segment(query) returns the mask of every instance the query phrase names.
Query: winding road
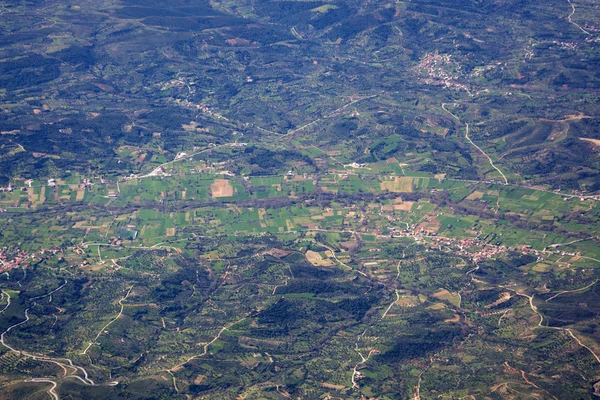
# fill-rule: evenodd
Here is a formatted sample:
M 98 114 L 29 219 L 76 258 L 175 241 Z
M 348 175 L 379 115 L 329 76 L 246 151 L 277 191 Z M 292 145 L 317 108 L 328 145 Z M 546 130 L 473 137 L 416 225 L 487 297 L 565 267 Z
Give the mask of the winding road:
M 400 300 L 400 296 L 397 289 L 395 291 L 396 296 L 396 300 L 391 303 L 383 314 L 381 318 L 382 319 L 386 318 L 385 317 L 388 313 L 394 304 L 395 304 Z
M 588 285 L 582 288 L 576 289 L 575 290 L 561 291 L 546 300 L 546 302 L 548 302 L 561 295 L 568 293 L 575 293 L 583 291 L 591 287 L 597 283 L 598 281 L 598 279 L 595 280 L 595 281 Z
M 62 379 L 72 378 L 77 379 L 86 385 L 93 386 L 97 385 L 94 381 L 90 379 L 88 373 L 85 368 L 74 364 L 71 359 L 64 357 L 50 357 L 42 355 L 37 355 L 24 350 L 17 349 L 6 343 L 6 337 L 9 332 L 14 329 L 29 322 L 30 318 L 29 314 L 30 306 L 24 312 L 24 320 L 20 322 L 13 324 L 0 334 L 0 345 L 13 352 L 25 357 L 30 358 L 36 361 L 55 364 L 61 368 L 63 372 Z M 28 382 L 45 383 L 53 383 L 52 387 L 47 393 L 55 400 L 59 398 L 57 393 L 55 392 L 56 382 L 48 378 L 33 378 Z M 49 296 L 66 286 L 67 280 L 63 284 L 57 288 L 43 295 L 35 297 L 29 300 L 45 298 Z M 113 386 L 119 382 L 110 382 L 106 385 Z M 78 375 L 80 372 L 83 376 Z M 32 304 L 35 306 L 36 302 Z
M 494 164 L 492 160 L 479 146 L 475 144 L 469 136 L 469 132 L 470 128 L 468 123 L 464 122 L 465 126 L 465 137 L 468 142 L 473 146 L 483 155 L 487 158 L 489 163 L 502 177 L 505 185 L 508 185 L 508 180 L 504 173 Z M 442 108 L 456 120 L 459 122 L 461 122 L 460 118 L 452 113 L 445 107 L 447 103 L 442 103 Z
M 295 129 L 291 130 L 284 134 L 279 134 L 280 137 L 286 137 L 292 135 L 305 129 L 325 119 L 331 118 L 348 107 L 364 100 L 374 98 L 379 96 L 379 94 L 362 97 L 351 101 L 328 114 L 322 117 L 318 118 L 299 127 Z M 273 133 L 277 132 L 270 131 L 260 127 L 256 126 L 257 128 L 266 132 Z
M 58 395 L 55 391 L 57 384 L 56 382 L 50 379 L 44 378 L 34 378 L 30 380 L 27 382 L 42 383 L 52 383 L 52 387 L 46 392 L 55 400 L 59 400 L 59 396 Z
M 244 321 L 247 317 L 243 318 L 233 322 L 229 323 L 222 327 L 215 337 L 209 342 L 203 343 L 203 353 L 190 357 L 185 361 L 173 367 L 166 370 L 164 370 L 172 374 L 172 372 L 182 367 L 186 364 L 195 359 L 203 356 L 208 353 L 208 349 L 213 343 L 219 339 L 223 332 L 227 330 L 240 322 Z
M 86 348 L 80 355 L 86 355 L 86 354 L 89 349 L 98 339 L 103 332 L 112 324 L 122 316 L 124 309 L 123 301 L 127 299 L 127 298 L 130 294 L 132 289 L 133 289 L 133 286 L 131 286 L 125 296 L 120 299 L 118 303 L 119 303 L 120 307 L 120 311 L 116 317 L 109 322 L 104 326 L 101 329 L 93 340 L 89 342 L 88 346 Z
M 2 313 L 10 306 L 11 302 L 11 298 L 9 294 L 2 289 L 1 292 L 2 296 L 0 299 L 3 299 L 6 294 L 7 299 L 7 303 L 5 307 L 1 310 L 0 309 L 0 314 Z
M 29 315 L 29 307 L 24 312 L 25 320 L 8 327 L 0 336 L 0 344 L 11 351 L 40 362 L 46 362 L 55 364 L 61 367 L 66 375 L 62 378 L 75 378 L 80 380 L 87 385 L 96 385 L 93 381 L 89 379 L 87 371 L 82 367 L 73 364 L 72 360 L 65 358 L 57 358 L 35 355 L 22 350 L 18 350 L 6 343 L 5 338 L 6 334 L 15 328 L 26 323 L 30 320 Z M 68 369 L 72 369 L 74 372 L 80 371 L 84 374 L 84 379 L 77 375 L 68 373 Z
M 529 305 L 531 309 L 540 319 L 537 325 L 538 327 L 543 328 L 552 329 L 566 332 L 582 347 L 588 350 L 600 365 L 600 358 L 591 348 L 586 345 L 577 337 L 575 335 L 570 328 L 553 327 L 551 326 L 543 325 L 544 318 L 542 314 L 538 311 L 536 306 L 533 303 L 534 294 L 530 296 L 526 294 L 521 293 L 511 288 L 504 286 L 499 286 L 505 289 L 509 290 L 513 292 L 517 295 L 527 298 L 529 301 Z M 578 290 L 583 290 L 583 288 Z
M 572 21 L 572 17 L 575 13 L 576 9 L 574 4 L 573 4 L 571 0 L 568 0 L 569 4 L 571 5 L 572 9 L 571 13 L 568 16 L 568 22 L 575 26 L 585 34 L 590 36 L 590 32 L 589 32 L 584 29 L 579 25 L 576 23 Z

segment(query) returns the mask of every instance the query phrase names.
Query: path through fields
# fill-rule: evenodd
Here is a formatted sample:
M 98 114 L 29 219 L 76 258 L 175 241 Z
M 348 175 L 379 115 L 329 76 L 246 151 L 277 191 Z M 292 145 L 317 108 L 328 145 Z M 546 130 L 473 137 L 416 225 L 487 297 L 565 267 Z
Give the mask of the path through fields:
M 572 9 L 571 13 L 568 16 L 568 22 L 575 26 L 580 30 L 587 35 L 590 35 L 590 32 L 589 32 L 584 29 L 579 25 L 576 23 L 572 21 L 572 17 L 575 13 L 576 9 L 574 4 L 573 4 L 571 0 L 568 0 L 569 4 L 571 5 Z
M 495 165 L 490 157 L 477 145 L 473 142 L 469 136 L 469 132 L 470 128 L 468 123 L 465 122 L 465 137 L 468 142 L 473 146 L 483 155 L 487 158 L 489 163 L 502 177 L 505 185 L 508 185 L 508 180 L 504 173 Z M 459 122 L 461 122 L 460 118 L 455 115 L 445 108 L 446 103 L 442 103 L 442 108 L 456 120 Z
M 127 298 L 130 294 L 132 289 L 133 289 L 133 286 L 131 286 L 125 296 L 120 299 L 118 303 L 119 303 L 120 307 L 120 311 L 116 317 L 109 322 L 104 326 L 101 329 L 93 340 L 89 342 L 88 346 L 86 348 L 80 355 L 86 355 L 86 354 L 89 349 L 98 339 L 103 332 L 112 324 L 122 316 L 124 309 L 123 301 L 127 299 Z M 98 245 L 98 249 L 100 248 Z

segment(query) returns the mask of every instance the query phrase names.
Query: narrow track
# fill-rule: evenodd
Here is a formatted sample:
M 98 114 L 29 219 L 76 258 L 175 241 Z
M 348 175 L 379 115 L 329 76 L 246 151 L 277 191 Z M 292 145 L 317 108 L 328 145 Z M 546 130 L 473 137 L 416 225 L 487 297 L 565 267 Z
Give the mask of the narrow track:
M 465 139 L 473 146 L 483 155 L 487 158 L 489 163 L 502 177 L 505 185 L 508 185 L 508 180 L 504 173 L 497 167 L 495 165 L 489 155 L 482 150 L 479 146 L 475 144 L 469 136 L 469 132 L 470 128 L 468 123 L 464 122 L 465 126 Z M 447 103 L 442 103 L 442 109 L 453 117 L 457 122 L 463 123 L 458 116 L 452 113 L 445 107 Z
M 112 324 L 122 316 L 124 309 L 123 301 L 127 299 L 127 298 L 130 294 L 132 289 L 133 289 L 133 286 L 131 286 L 125 296 L 123 297 L 119 300 L 119 304 L 121 308 L 120 311 L 116 317 L 109 322 L 104 326 L 101 329 L 93 340 L 89 342 L 88 346 L 86 348 L 80 355 L 86 355 L 86 354 L 89 349 L 98 339 L 103 332 Z

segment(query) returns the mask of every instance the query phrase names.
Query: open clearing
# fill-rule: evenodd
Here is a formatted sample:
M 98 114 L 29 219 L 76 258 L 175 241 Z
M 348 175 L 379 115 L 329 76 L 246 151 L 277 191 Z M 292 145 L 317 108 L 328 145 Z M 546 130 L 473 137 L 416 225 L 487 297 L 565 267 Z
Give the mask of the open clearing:
M 414 203 L 415 202 L 409 201 L 398 204 L 393 205 L 393 209 L 397 211 L 411 211 Z
M 321 386 L 329 389 L 340 390 L 342 390 L 346 388 L 347 387 L 343 385 L 339 385 L 328 383 L 321 383 Z
M 311 251 L 313 250 L 308 250 L 306 253 L 306 257 L 309 262 L 314 265 L 316 263 L 322 260 L 323 259 L 321 255 L 317 252 Z
M 484 194 L 483 192 L 479 191 L 475 191 L 470 194 L 470 195 L 466 197 L 466 200 L 478 200 L 482 198 Z
M 540 272 L 544 273 L 549 271 L 551 267 L 550 265 L 543 263 L 539 263 L 532 267 L 532 270 L 536 272 Z
M 384 181 L 380 183 L 381 190 L 387 190 L 391 192 L 398 193 L 408 193 L 413 191 L 413 178 L 409 177 L 394 177 L 393 180 L 388 181 Z
M 445 300 L 458 307 L 460 306 L 460 298 L 458 294 L 457 293 L 453 293 L 445 289 L 443 289 L 433 294 L 433 297 Z
M 216 179 L 211 185 L 211 193 L 213 198 L 224 197 L 228 197 L 233 196 L 234 190 L 231 184 L 228 180 L 224 179 Z
M 314 266 L 331 266 L 336 265 L 329 259 L 325 259 L 317 252 L 310 250 L 309 249 L 306 253 L 306 257 L 309 262 Z

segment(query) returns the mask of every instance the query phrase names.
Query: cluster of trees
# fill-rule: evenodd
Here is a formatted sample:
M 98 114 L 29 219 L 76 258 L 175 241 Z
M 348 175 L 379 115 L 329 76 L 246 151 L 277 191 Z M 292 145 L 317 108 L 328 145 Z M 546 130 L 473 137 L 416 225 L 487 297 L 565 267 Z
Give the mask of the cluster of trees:
M 311 158 L 296 151 L 288 150 L 273 151 L 269 149 L 256 147 L 257 146 L 250 146 L 245 148 L 243 154 L 240 154 L 241 159 L 254 166 L 256 166 L 250 174 L 251 175 L 269 175 L 281 173 L 285 173 L 290 167 L 292 162 L 302 162 L 310 166 L 315 167 L 313 160 Z
M 60 61 L 51 58 L 47 58 L 37 54 L 30 54 L 23 57 L 13 60 L 0 63 L 0 88 L 4 88 L 9 91 L 36 86 L 53 80 L 59 77 L 61 73 L 60 68 Z

